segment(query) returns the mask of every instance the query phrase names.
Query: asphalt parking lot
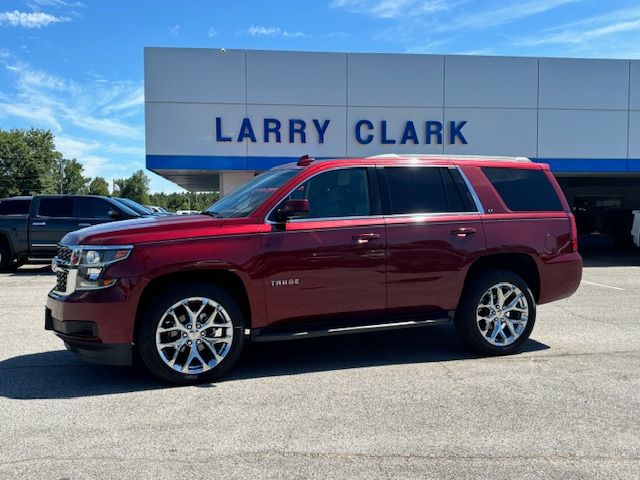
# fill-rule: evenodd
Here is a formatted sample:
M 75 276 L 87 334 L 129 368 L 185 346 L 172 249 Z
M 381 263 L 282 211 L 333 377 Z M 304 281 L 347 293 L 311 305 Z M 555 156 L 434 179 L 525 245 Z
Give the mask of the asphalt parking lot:
M 138 370 L 87 365 L 63 349 L 62 342 L 42 327 L 45 296 L 54 281 L 46 266 L 25 266 L 14 274 L 0 274 L 0 478 L 225 478 L 267 479 L 271 478 L 534 479 L 640 478 L 640 251 L 629 256 L 603 255 L 587 258 L 582 285 L 574 297 L 539 308 L 537 324 L 525 352 L 506 358 L 475 358 L 462 347 L 450 326 L 252 346 L 228 380 L 200 387 L 166 388 Z

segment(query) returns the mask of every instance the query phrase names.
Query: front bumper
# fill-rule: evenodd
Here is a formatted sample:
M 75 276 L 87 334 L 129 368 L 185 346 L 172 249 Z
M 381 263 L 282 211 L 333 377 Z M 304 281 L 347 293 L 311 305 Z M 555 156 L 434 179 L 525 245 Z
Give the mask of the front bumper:
M 64 341 L 65 346 L 68 350 L 78 354 L 84 360 L 93 363 L 117 366 L 127 366 L 132 364 L 133 358 L 133 343 L 105 344 L 100 342 L 98 328 L 95 322 L 78 320 L 64 321 L 54 317 L 50 308 L 45 306 L 45 330 L 53 331 L 60 338 Z

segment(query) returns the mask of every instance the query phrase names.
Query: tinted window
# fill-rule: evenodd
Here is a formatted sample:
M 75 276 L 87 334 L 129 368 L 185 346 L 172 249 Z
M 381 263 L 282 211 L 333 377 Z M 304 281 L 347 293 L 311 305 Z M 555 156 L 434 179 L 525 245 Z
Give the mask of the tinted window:
M 509 209 L 513 211 L 562 211 L 563 207 L 554 189 L 544 171 L 494 167 L 485 167 L 481 169 L 498 192 Z
M 27 215 L 29 212 L 31 200 L 24 199 L 26 200 L 4 200 L 0 201 L 0 215 Z
M 477 206 L 466 183 L 457 169 L 447 169 L 448 175 L 445 176 L 451 180 L 451 182 L 445 180 L 446 189 L 449 194 L 451 211 L 470 212 L 477 212 Z M 459 210 L 456 208 L 462 208 Z
M 83 218 L 111 218 L 109 212 L 117 209 L 113 205 L 104 199 L 91 197 L 78 197 L 76 200 L 76 216 Z
M 450 212 L 449 204 L 441 170 L 447 169 L 428 167 L 386 167 L 385 170 L 390 197 L 392 214 L 433 213 Z M 461 199 L 457 197 L 457 208 L 461 208 Z
M 309 199 L 310 211 L 304 218 L 323 218 L 357 216 L 369 216 L 371 212 L 367 172 L 365 168 L 348 168 L 335 170 L 319 174 L 305 182 L 292 193 L 290 199 Z
M 70 197 L 53 197 L 49 198 L 44 198 L 40 199 L 40 203 L 38 209 L 38 216 L 49 217 L 73 217 L 73 199 Z

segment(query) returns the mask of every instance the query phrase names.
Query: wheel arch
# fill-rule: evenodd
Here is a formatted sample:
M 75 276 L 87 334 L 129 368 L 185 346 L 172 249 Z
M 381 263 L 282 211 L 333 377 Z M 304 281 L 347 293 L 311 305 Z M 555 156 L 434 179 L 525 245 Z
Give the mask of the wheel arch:
M 480 257 L 473 262 L 467 271 L 465 279 L 465 286 L 468 285 L 470 279 L 483 271 L 490 270 L 506 270 L 514 273 L 522 277 L 527 283 L 533 294 L 536 304 L 539 300 L 541 287 L 540 274 L 539 269 L 534 258 L 530 255 L 525 253 L 499 253 L 495 254 L 491 254 Z
M 238 274 L 229 270 L 223 270 L 212 269 L 208 270 L 190 270 L 168 273 L 155 278 L 148 283 L 141 294 L 136 310 L 134 329 L 134 340 L 137 339 L 140 322 L 143 313 L 153 298 L 154 293 L 159 292 L 179 282 L 199 282 L 208 283 L 223 289 L 233 297 L 240 307 L 248 327 L 250 328 L 251 324 L 251 308 L 247 290 L 242 280 Z

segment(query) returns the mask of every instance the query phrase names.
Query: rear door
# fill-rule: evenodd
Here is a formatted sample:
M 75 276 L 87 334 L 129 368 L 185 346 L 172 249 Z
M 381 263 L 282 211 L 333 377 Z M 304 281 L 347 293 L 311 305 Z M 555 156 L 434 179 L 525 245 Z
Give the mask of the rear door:
M 44 196 L 34 198 L 34 213 L 30 220 L 30 231 L 31 253 L 35 256 L 51 256 L 55 255 L 58 243 L 65 234 L 79 228 L 77 220 L 74 216 L 74 201 L 72 196 L 54 196 L 48 197 Z
M 460 172 L 456 167 L 422 166 L 390 166 L 379 169 L 386 221 L 388 258 L 387 287 L 389 313 L 429 312 L 455 309 L 462 289 L 467 265 L 484 252 L 486 247 L 482 223 L 476 202 Z

